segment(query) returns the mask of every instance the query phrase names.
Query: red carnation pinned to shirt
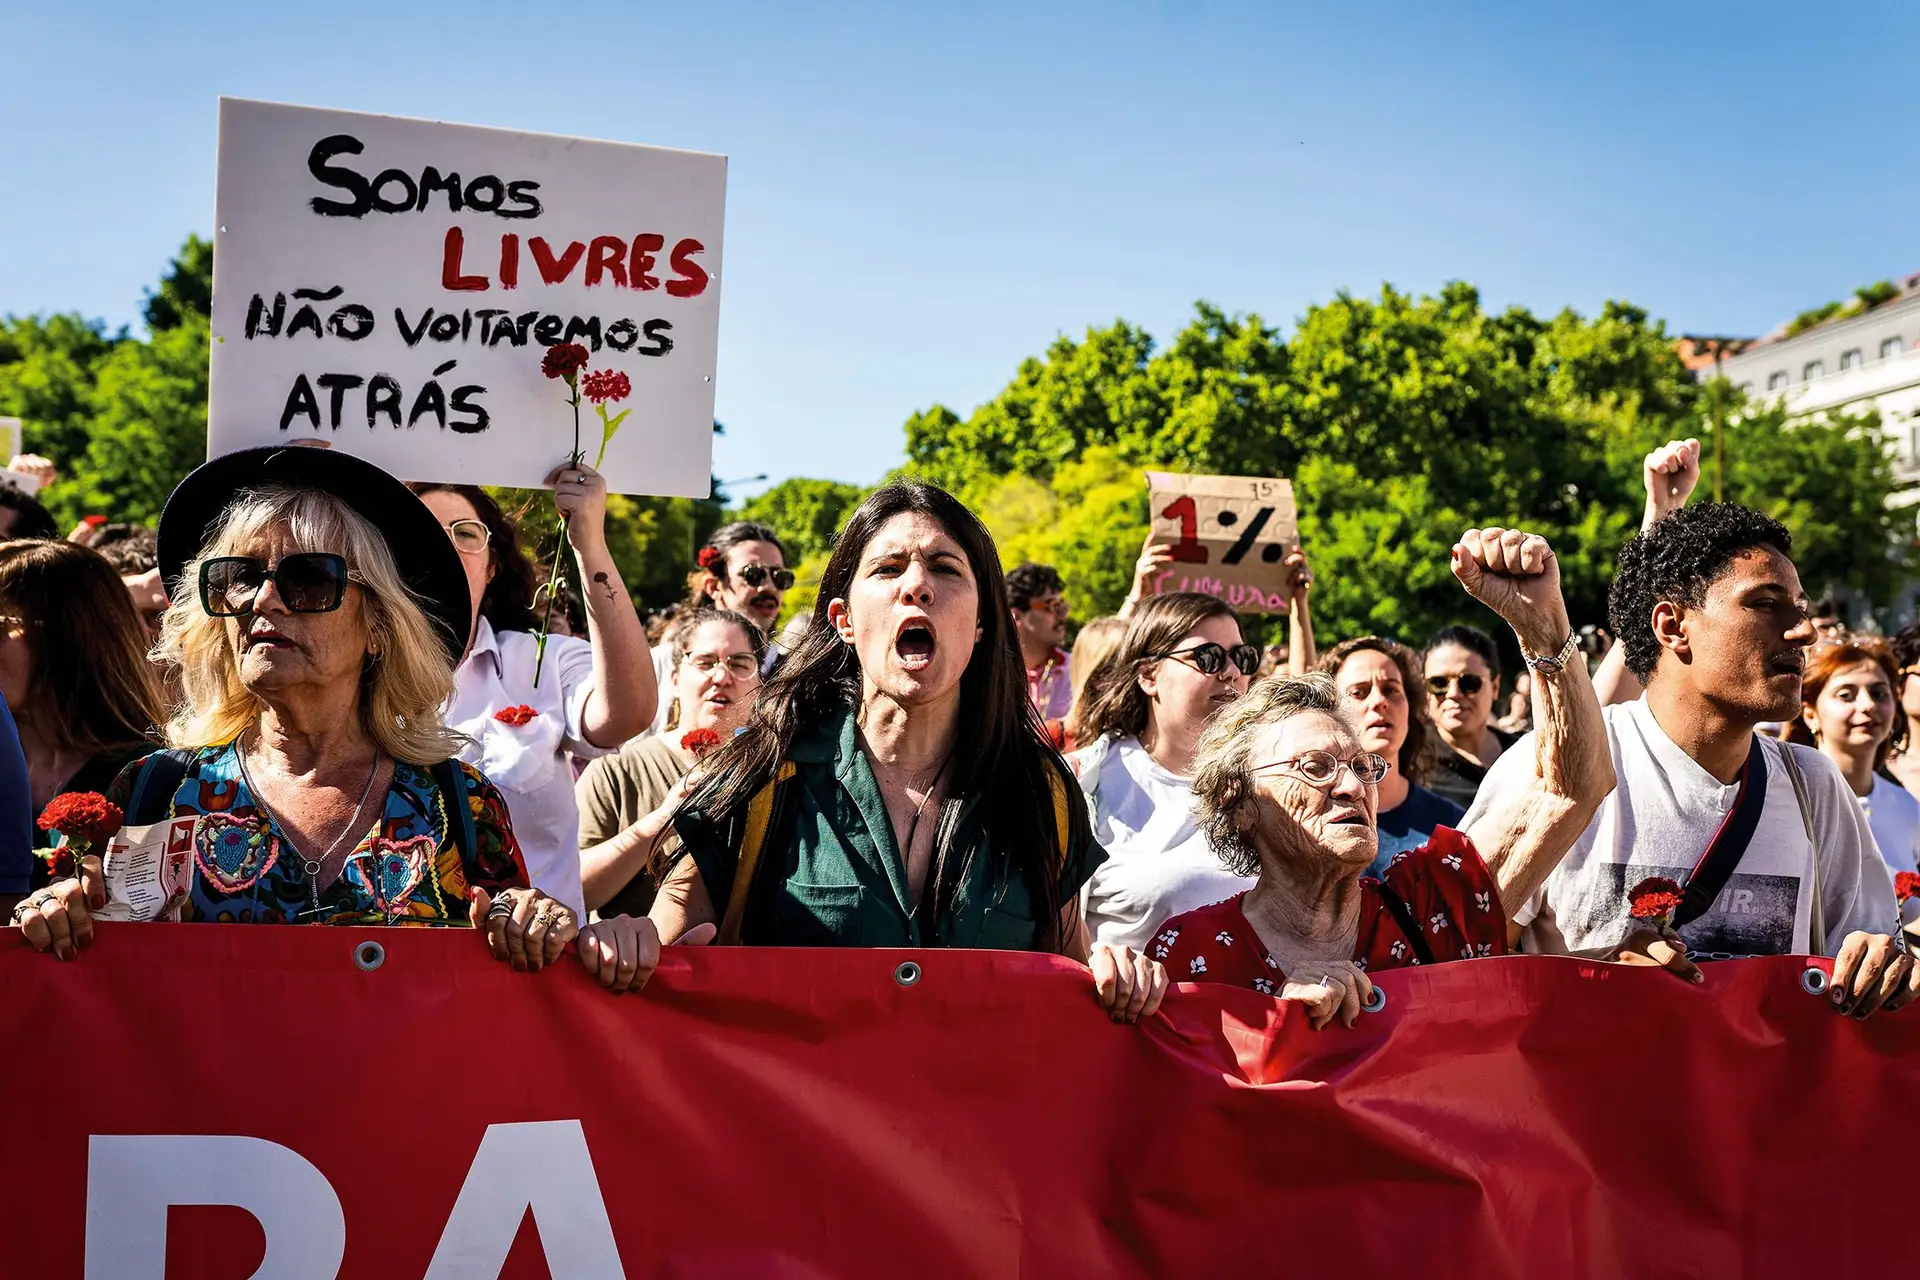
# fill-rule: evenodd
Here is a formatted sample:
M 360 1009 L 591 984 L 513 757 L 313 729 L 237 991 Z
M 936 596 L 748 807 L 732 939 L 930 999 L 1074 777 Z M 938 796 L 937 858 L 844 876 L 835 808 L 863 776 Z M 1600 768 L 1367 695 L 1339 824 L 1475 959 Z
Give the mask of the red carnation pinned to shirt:
M 529 705 L 522 704 L 504 708 L 494 714 L 494 719 L 514 727 L 523 726 L 537 717 L 538 712 Z
M 1901 871 L 1894 876 L 1894 887 L 1898 901 L 1904 903 L 1920 891 L 1920 874 L 1912 871 Z
M 560 343 L 547 348 L 541 366 L 543 375 L 550 379 L 564 379 L 571 384 L 580 369 L 586 365 L 590 357 L 586 348 L 576 343 Z
M 1684 895 L 1682 888 L 1676 881 L 1663 877 L 1649 877 L 1638 883 L 1630 892 L 1631 915 L 1634 919 L 1650 921 L 1663 930 L 1671 927 L 1671 914 L 1681 905 Z
M 722 739 L 718 732 L 710 728 L 695 728 L 681 736 L 680 745 L 698 759 L 721 745 Z
M 37 820 L 42 831 L 57 832 L 64 837 L 64 843 L 52 849 L 39 851 L 55 878 L 64 878 L 77 873 L 76 859 L 97 852 L 121 827 L 124 821 L 124 812 L 97 792 L 75 792 L 57 795 L 45 808 Z
M 724 558 L 722 554 L 717 548 L 709 546 L 701 549 L 697 558 L 697 562 L 700 568 L 711 572 L 718 573 L 723 565 Z

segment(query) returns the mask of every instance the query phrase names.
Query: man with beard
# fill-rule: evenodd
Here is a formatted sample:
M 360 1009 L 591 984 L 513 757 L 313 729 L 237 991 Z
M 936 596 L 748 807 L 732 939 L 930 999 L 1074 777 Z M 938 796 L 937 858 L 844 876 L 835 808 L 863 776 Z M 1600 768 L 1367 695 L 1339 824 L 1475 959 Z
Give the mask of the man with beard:
M 1539 893 L 1513 913 L 1526 950 L 1659 964 L 1694 982 L 1703 980 L 1692 959 L 1809 953 L 1836 957 L 1831 997 L 1835 1011 L 1861 1017 L 1908 1003 L 1916 992 L 1913 962 L 1892 936 L 1899 919 L 1891 882 L 1863 815 L 1839 773 L 1818 751 L 1758 737 L 1756 725 L 1789 719 L 1798 709 L 1805 649 L 1816 638 L 1785 527 L 1762 514 L 1730 503 L 1675 510 L 1626 544 L 1620 554 L 1608 608 L 1629 668 L 1646 686 L 1645 698 L 1605 709 L 1618 786 Z M 1502 755 L 1482 785 L 1465 824 L 1513 801 L 1530 780 L 1535 750 L 1531 736 Z M 1685 887 L 1669 925 L 1653 927 L 1630 916 L 1635 887 L 1656 876 Z M 1570 645 L 1557 659 L 1580 660 Z
M 776 533 L 763 523 L 739 521 L 719 527 L 697 553 L 698 570 L 691 580 L 691 608 L 728 610 L 749 618 L 769 640 L 762 668 L 762 679 L 771 676 L 788 651 L 772 640 L 786 591 L 794 585 L 794 574 L 785 566 L 783 547 Z M 671 645 L 664 640 L 653 649 L 655 673 L 663 689 L 670 686 L 673 661 Z M 658 733 L 664 728 L 669 704 L 664 698 L 649 733 Z

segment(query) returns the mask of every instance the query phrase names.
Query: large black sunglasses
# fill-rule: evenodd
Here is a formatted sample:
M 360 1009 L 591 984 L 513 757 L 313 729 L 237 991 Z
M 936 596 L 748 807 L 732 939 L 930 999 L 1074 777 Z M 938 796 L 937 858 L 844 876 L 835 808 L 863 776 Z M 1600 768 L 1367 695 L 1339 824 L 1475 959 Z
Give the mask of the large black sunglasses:
M 1426 678 L 1427 689 L 1433 697 L 1442 698 L 1446 696 L 1451 685 L 1457 683 L 1462 693 L 1469 697 L 1479 694 L 1484 686 L 1483 678 L 1477 674 L 1469 672 L 1453 676 L 1430 676 Z
M 745 566 L 736 571 L 739 578 L 749 587 L 758 588 L 770 578 L 774 589 L 782 591 L 790 589 L 796 580 L 793 572 L 785 568 L 775 568 L 770 570 L 763 566 L 755 564 Z
M 297 553 L 286 555 L 272 568 L 256 557 L 215 557 L 202 562 L 199 577 L 200 599 L 207 614 L 217 617 L 239 617 L 252 613 L 260 591 L 268 580 L 273 581 L 285 607 L 293 613 L 322 613 L 339 609 L 350 576 L 344 557 L 329 553 Z
M 1172 658 L 1187 662 L 1202 673 L 1210 676 L 1219 674 L 1230 660 L 1241 673 L 1250 677 L 1258 671 L 1261 661 L 1260 649 L 1252 644 L 1241 644 L 1228 648 L 1217 643 L 1207 642 L 1188 649 L 1149 655 L 1149 660 Z

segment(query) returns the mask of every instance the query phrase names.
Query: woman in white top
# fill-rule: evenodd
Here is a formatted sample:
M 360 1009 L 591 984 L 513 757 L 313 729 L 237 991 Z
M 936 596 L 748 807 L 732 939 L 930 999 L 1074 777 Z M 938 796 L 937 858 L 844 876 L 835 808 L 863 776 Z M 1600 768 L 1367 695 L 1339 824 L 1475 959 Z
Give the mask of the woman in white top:
M 1875 637 L 1858 636 L 1820 645 L 1809 653 L 1802 680 L 1802 716 L 1788 737 L 1817 746 L 1837 766 L 1866 813 L 1875 842 L 1891 874 L 1915 871 L 1920 854 L 1920 802 L 1882 772 L 1889 752 L 1905 745 L 1907 724 L 1894 699 L 1899 670 L 1885 644 Z M 1911 921 L 1920 911 L 1920 899 L 1902 912 Z
M 1089 802 L 1094 837 L 1109 855 L 1082 891 L 1085 917 L 1095 943 L 1143 948 L 1159 924 L 1174 916 L 1230 898 L 1251 887 L 1252 879 L 1227 873 L 1199 826 L 1191 784 L 1194 754 L 1201 735 L 1218 711 L 1246 692 L 1261 657 L 1258 647 L 1245 643 L 1233 611 L 1219 599 L 1199 593 L 1172 593 L 1147 599 L 1132 614 L 1123 640 L 1091 676 L 1068 730 L 1074 741 L 1089 744 L 1069 757 Z
M 585 918 L 574 780 L 568 754 L 584 758 L 607 754 L 647 728 L 656 710 L 657 688 L 642 626 L 605 540 L 606 483 L 590 466 L 563 467 L 549 478 L 577 561 L 587 623 L 587 639 L 550 634 L 535 683 L 540 613 L 535 601 L 534 573 L 512 524 L 492 497 L 476 486 L 435 483 L 412 486 L 447 531 L 466 571 L 475 614 L 471 642 L 455 674 L 455 693 L 445 716 L 450 727 L 472 739 L 459 758 L 479 767 L 505 796 L 533 885 Z

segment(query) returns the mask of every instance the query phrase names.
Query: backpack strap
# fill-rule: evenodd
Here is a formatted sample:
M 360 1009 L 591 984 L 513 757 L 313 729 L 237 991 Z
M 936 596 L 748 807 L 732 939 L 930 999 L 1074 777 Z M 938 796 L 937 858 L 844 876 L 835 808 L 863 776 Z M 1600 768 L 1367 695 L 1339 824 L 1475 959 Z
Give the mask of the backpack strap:
M 1058 770 L 1050 769 L 1048 775 L 1052 797 L 1059 852 L 1063 868 L 1071 850 L 1069 844 L 1071 812 L 1066 786 Z
M 124 819 L 127 826 L 145 826 L 171 818 L 174 799 L 198 753 L 189 749 L 169 748 L 152 753 L 142 766 L 135 778 Z
M 449 832 L 465 868 L 473 865 L 477 849 L 477 833 L 468 799 L 465 777 L 458 760 L 450 758 L 433 764 L 429 770 L 439 792 L 448 817 Z
M 1821 883 L 1819 842 L 1814 829 L 1807 789 L 1802 769 L 1790 745 L 1783 744 L 1782 754 L 1788 776 L 1792 784 L 1805 831 L 1812 849 L 1810 943 L 1810 954 L 1824 956 L 1826 952 L 1823 893 Z M 1897 923 L 1894 932 L 1897 939 L 1904 936 Z
M 756 792 L 748 804 L 743 835 L 729 898 L 716 942 L 721 945 L 740 945 L 742 927 L 749 894 L 765 847 L 780 790 L 798 771 L 790 761 L 783 761 L 775 775 Z

